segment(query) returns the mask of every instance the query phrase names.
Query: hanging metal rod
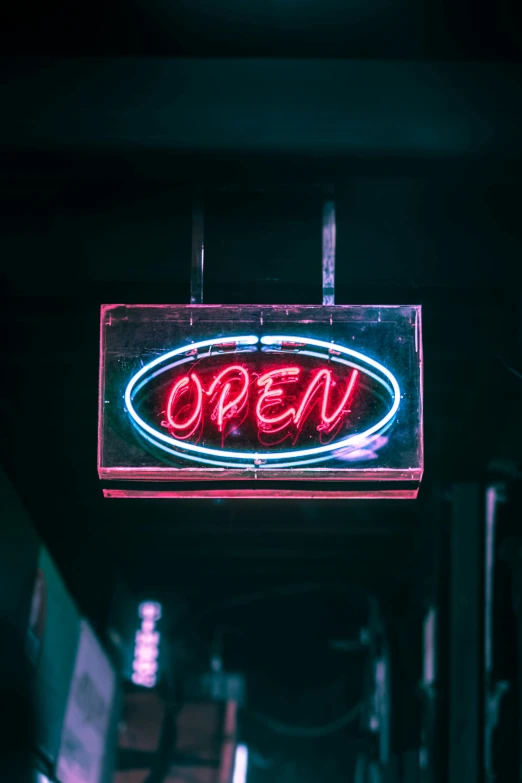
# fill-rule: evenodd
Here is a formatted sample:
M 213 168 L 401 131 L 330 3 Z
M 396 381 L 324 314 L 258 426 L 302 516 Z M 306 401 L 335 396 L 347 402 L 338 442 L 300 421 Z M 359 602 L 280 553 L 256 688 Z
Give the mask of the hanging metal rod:
M 191 273 L 190 300 L 190 304 L 203 304 L 203 285 L 204 263 L 204 205 L 200 202 L 195 202 L 192 211 L 192 250 Z
M 330 200 L 324 203 L 323 209 L 322 232 L 322 285 L 323 295 L 322 299 L 323 305 L 335 305 L 335 266 L 336 244 L 336 224 L 335 203 Z

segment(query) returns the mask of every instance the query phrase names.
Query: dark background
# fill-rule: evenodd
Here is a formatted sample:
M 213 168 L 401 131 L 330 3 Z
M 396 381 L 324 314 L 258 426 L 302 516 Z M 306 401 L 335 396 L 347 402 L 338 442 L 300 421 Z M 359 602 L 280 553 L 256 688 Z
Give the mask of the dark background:
M 261 601 L 208 622 L 193 643 L 193 657 L 206 662 L 216 621 L 239 629 L 226 645 L 225 665 L 244 671 L 252 684 L 251 705 L 282 719 L 319 725 L 349 708 L 360 697 L 363 658 L 331 652 L 328 640 L 356 636 L 367 615 L 366 592 L 377 596 L 394 647 L 401 717 L 394 727 L 394 750 L 415 748 L 418 720 L 409 708 L 420 672 L 420 617 L 437 589 L 435 553 L 448 523 L 447 490 L 455 481 L 481 480 L 489 469 L 513 470 L 520 464 L 521 282 L 521 11 L 507 3 L 442 2 L 299 0 L 248 3 L 122 2 L 11 6 L 2 27 L 2 76 L 0 86 L 0 255 L 2 266 L 1 318 L 4 378 L 0 391 L 2 460 L 82 608 L 102 635 L 110 624 L 115 595 L 157 596 L 175 616 L 182 606 L 199 606 L 221 596 L 304 582 L 357 587 L 351 598 L 326 596 Z M 204 199 L 206 214 L 204 302 L 213 303 L 321 303 L 321 209 L 325 196 L 337 204 L 337 303 L 423 304 L 425 375 L 425 477 L 418 501 L 311 504 L 117 502 L 103 500 L 96 473 L 96 440 L 99 304 L 189 302 L 192 200 Z M 255 741 L 266 754 L 287 754 L 323 782 L 328 757 L 343 768 L 360 740 L 355 732 L 313 745 L 278 744 L 258 730 Z

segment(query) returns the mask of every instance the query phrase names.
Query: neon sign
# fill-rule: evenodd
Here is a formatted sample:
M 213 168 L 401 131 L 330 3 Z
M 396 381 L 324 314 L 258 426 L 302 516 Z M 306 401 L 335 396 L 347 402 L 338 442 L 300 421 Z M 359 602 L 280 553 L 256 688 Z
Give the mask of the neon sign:
M 292 424 L 299 425 L 306 417 L 312 407 L 314 393 L 323 386 L 320 422 L 316 429 L 326 431 L 331 430 L 348 411 L 347 406 L 359 370 L 353 370 L 342 400 L 331 415 L 327 413 L 331 389 L 334 384 L 331 370 L 325 369 L 318 371 L 311 380 L 298 408 L 289 407 L 281 413 L 269 416 L 267 412 L 282 404 L 284 390 L 277 385 L 299 381 L 300 368 L 295 366 L 284 366 L 258 376 L 256 385 L 260 391 L 255 409 L 255 414 L 259 430 L 270 432 L 277 432 Z M 240 415 L 247 403 L 249 390 L 253 382 L 247 370 L 239 365 L 231 365 L 222 370 L 212 382 L 206 394 L 206 400 L 211 402 L 218 393 L 218 399 L 211 416 L 219 431 L 223 432 L 227 418 L 231 419 Z M 195 372 L 188 376 L 184 376 L 174 384 L 167 405 L 167 417 L 170 430 L 179 438 L 187 437 L 197 429 L 203 415 L 204 392 L 201 381 Z M 181 421 L 175 414 L 177 409 L 186 407 L 183 393 L 188 391 L 192 382 L 196 390 L 196 396 L 189 408 L 192 409 L 187 419 Z M 235 396 L 231 389 L 236 381 L 239 381 L 239 389 Z
M 150 688 L 154 687 L 157 680 L 160 634 L 156 628 L 157 622 L 161 619 L 162 613 L 161 605 L 156 602 L 142 602 L 138 609 L 138 614 L 142 621 L 141 628 L 136 632 L 132 679 L 135 684 Z
M 347 411 L 347 405 L 359 370 L 353 370 L 343 398 L 332 414 L 328 415 L 327 411 L 332 384 L 332 371 L 328 369 L 321 370 L 314 375 L 297 410 L 291 407 L 279 414 L 268 416 L 266 411 L 282 404 L 283 390 L 276 385 L 298 381 L 301 368 L 294 366 L 283 366 L 257 377 L 257 386 L 262 390 L 258 397 L 255 413 L 259 428 L 268 431 L 279 431 L 291 422 L 297 424 L 304 419 L 311 404 L 314 392 L 323 386 L 323 399 L 318 430 L 330 430 Z M 195 372 L 188 376 L 184 376 L 174 384 L 167 405 L 167 417 L 170 428 L 178 438 L 186 437 L 197 429 L 202 417 L 204 393 L 201 381 Z M 220 372 L 212 382 L 206 393 L 208 400 L 212 400 L 217 390 L 221 392 L 211 417 L 213 421 L 217 421 L 217 427 L 222 433 L 227 419 L 240 415 L 247 402 L 248 392 L 252 382 L 248 371 L 240 365 L 230 365 Z M 187 419 L 181 420 L 175 415 L 176 409 L 184 407 L 183 393 L 188 391 L 192 382 L 196 390 L 196 397 L 192 404 L 192 410 Z M 240 385 L 238 392 L 235 397 L 231 391 L 233 383 L 238 380 Z
M 102 308 L 102 358 L 100 386 L 99 473 L 103 480 L 163 482 L 190 481 L 282 480 L 408 482 L 417 484 L 422 474 L 422 411 L 420 307 L 368 307 L 138 306 L 113 306 Z M 107 496 L 129 496 L 124 489 L 106 490 Z M 364 492 L 366 496 L 382 496 L 381 486 Z M 390 497 L 408 496 L 396 484 Z M 166 492 L 166 488 L 147 488 L 147 496 Z
M 202 341 L 170 351 L 144 366 L 130 379 L 125 392 L 126 409 L 141 435 L 162 451 L 194 461 L 226 468 L 247 461 L 261 469 L 272 465 L 293 467 L 299 464 L 316 464 L 352 452 L 378 438 L 391 423 L 399 407 L 401 394 L 397 380 L 386 367 L 362 353 L 341 345 L 311 338 L 266 335 L 259 338 L 250 335 Z M 152 381 L 159 390 L 154 416 L 139 414 L 136 399 L 142 393 L 142 407 L 151 409 L 150 394 L 143 394 Z M 240 438 L 243 431 L 245 448 L 230 448 L 228 444 Z M 204 362 L 209 365 L 210 374 L 206 383 Z M 238 355 L 230 362 L 230 353 Z M 154 417 L 161 427 L 153 425 Z

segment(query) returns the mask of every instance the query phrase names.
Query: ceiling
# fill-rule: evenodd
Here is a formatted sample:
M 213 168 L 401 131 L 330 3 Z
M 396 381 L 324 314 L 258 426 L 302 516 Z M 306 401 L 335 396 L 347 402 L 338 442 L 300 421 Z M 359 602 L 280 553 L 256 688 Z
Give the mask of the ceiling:
M 168 56 L 344 57 L 359 58 L 520 60 L 521 44 L 520 8 L 506 0 L 489 3 L 484 0 L 429 0 L 419 3 L 396 0 L 252 0 L 247 4 L 234 0 L 223 0 L 218 4 L 208 0 L 94 0 L 71 3 L 59 0 L 35 7 L 25 0 L 9 5 L 3 29 L 2 49 L 6 54 Z

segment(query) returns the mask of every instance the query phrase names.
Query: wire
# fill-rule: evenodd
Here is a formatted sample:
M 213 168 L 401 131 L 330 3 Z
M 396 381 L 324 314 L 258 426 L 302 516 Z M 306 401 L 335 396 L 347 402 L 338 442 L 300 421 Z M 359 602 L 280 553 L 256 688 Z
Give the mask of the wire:
M 268 716 L 255 712 L 246 712 L 253 718 L 266 727 L 279 734 L 292 737 L 313 738 L 320 738 L 329 735 L 338 731 L 356 719 L 365 706 L 365 702 L 361 702 L 356 705 L 347 713 L 334 721 L 324 725 L 315 727 L 305 727 L 291 726 L 278 721 Z

